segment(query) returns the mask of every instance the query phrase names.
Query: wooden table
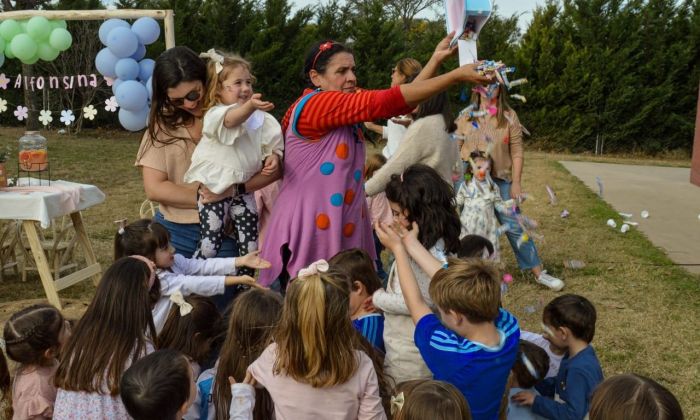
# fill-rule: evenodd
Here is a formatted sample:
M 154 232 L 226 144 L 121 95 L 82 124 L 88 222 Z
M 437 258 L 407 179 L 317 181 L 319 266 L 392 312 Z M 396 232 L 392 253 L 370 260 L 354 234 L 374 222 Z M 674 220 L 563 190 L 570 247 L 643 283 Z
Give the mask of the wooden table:
M 18 182 L 19 188 L 0 188 L 0 219 L 20 220 L 22 228 L 26 234 L 48 301 L 59 309 L 63 309 L 57 292 L 92 277 L 94 284 L 98 284 L 101 274 L 101 268 L 96 258 L 84 225 L 80 211 L 101 203 L 106 199 L 104 195 L 96 186 L 62 181 L 51 181 L 51 185 L 38 186 L 38 180 L 22 178 Z M 52 219 L 70 214 L 77 240 L 83 250 L 87 267 L 58 279 L 54 279 L 34 222 L 39 221 L 42 227 L 48 227 Z

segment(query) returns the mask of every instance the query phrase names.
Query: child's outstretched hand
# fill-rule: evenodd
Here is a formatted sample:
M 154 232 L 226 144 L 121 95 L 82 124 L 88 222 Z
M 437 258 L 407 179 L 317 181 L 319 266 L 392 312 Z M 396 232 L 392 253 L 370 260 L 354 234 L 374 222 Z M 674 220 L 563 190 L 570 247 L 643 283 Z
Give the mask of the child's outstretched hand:
M 225 286 L 239 285 L 243 285 L 263 289 L 267 289 L 256 282 L 256 281 L 253 277 L 246 275 L 241 276 L 225 276 Z
M 251 96 L 250 101 L 251 105 L 256 109 L 267 112 L 273 110 L 275 105 L 271 102 L 261 100 L 263 94 L 256 93 Z
M 533 406 L 535 398 L 535 394 L 531 392 L 527 391 L 520 391 L 514 395 L 511 399 L 514 402 L 520 405 L 529 406 Z
M 266 269 L 271 267 L 271 263 L 269 261 L 262 259 L 259 255 L 261 251 L 257 250 L 249 253 L 241 257 L 237 257 L 235 260 L 237 267 L 247 267 L 255 269 Z
M 386 248 L 395 253 L 403 247 L 400 236 L 395 227 L 386 224 L 378 221 L 376 222 L 374 227 L 378 237 L 380 241 Z
M 402 242 L 406 248 L 408 248 L 414 245 L 421 245 L 418 239 L 419 232 L 419 228 L 416 222 L 412 222 L 411 230 L 406 229 L 402 226 L 398 225 L 398 233 L 402 240 Z
M 280 157 L 277 154 L 273 153 L 265 159 L 263 167 L 261 171 L 261 175 L 269 176 L 275 173 L 279 166 Z

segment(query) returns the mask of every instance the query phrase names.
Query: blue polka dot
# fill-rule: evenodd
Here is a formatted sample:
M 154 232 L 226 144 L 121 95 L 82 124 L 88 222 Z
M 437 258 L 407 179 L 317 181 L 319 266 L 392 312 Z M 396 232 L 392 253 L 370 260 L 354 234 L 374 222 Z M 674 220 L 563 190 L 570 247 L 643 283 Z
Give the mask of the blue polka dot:
M 362 175 L 360 170 L 358 168 L 356 171 L 355 169 L 353 176 L 355 181 L 358 182 L 361 180 L 361 175 Z
M 332 174 L 335 168 L 335 165 L 331 162 L 325 162 L 321 164 L 320 168 L 320 172 L 324 175 L 328 175 Z
M 344 198 L 343 194 L 339 193 L 335 193 L 337 194 L 333 194 L 330 199 L 332 205 L 338 207 L 342 205 L 343 203 Z

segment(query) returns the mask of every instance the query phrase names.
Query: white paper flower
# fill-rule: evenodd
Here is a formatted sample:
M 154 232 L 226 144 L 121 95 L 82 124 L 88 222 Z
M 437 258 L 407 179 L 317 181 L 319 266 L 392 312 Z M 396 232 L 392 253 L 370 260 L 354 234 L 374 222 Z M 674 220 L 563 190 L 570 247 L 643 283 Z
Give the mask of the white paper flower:
M 7 109 L 7 101 L 4 99 L 0 98 L 0 113 L 2 113 L 6 111 Z
M 38 119 L 44 126 L 47 126 L 49 123 L 53 121 L 50 110 L 40 110 L 40 115 Z
M 83 114 L 84 118 L 86 118 L 90 120 L 94 120 L 95 116 L 97 115 L 97 111 L 92 104 L 88 105 L 88 106 L 83 108 Z
M 19 121 L 21 121 L 27 118 L 28 116 L 28 108 L 24 106 L 20 105 L 18 105 L 16 110 L 14 111 L 14 115 L 16 116 Z
M 72 111 L 73 110 L 62 110 L 61 113 L 60 121 L 66 125 L 67 126 L 71 125 L 71 124 L 75 119 L 75 117 Z
M 116 110 L 118 106 L 115 96 L 112 96 L 106 100 L 105 101 L 105 110 L 111 112 L 116 112 Z

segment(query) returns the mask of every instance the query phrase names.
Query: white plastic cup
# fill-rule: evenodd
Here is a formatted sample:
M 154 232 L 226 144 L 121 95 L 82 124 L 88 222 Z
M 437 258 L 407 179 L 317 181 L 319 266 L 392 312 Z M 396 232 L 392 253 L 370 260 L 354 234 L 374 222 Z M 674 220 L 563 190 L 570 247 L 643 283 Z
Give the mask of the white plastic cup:
M 610 219 L 607 221 L 607 225 L 612 228 L 616 228 L 617 226 L 616 222 L 612 219 Z
M 647 210 L 643 210 L 641 213 L 641 217 L 644 219 L 650 218 L 649 217 L 649 212 Z
M 621 232 L 624 233 L 628 232 L 630 230 L 630 226 L 627 224 L 623 224 L 621 228 Z

